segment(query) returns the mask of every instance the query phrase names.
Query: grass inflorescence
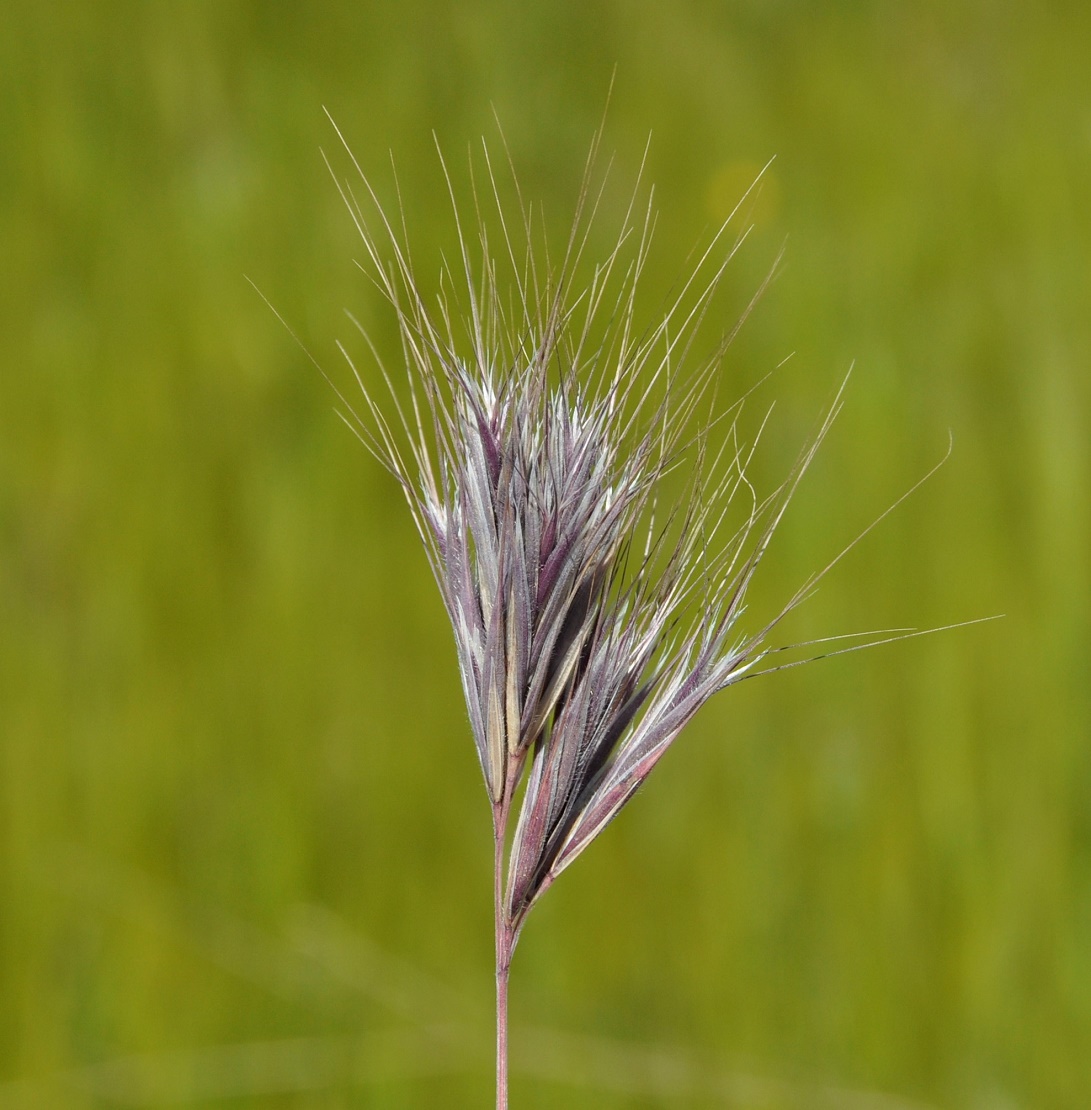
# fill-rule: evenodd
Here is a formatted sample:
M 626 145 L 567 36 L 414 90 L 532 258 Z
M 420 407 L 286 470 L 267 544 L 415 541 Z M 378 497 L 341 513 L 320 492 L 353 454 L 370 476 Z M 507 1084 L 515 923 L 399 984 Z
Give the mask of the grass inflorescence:
M 483 146 L 484 188 L 475 190 L 472 231 L 464 222 L 444 163 L 458 236 L 459 263 L 443 267 L 435 295 L 424 292 L 413 265 L 404 218 L 390 219 L 355 160 L 359 181 L 337 181 L 366 249 L 364 267 L 396 315 L 406 374 L 389 372 L 375 344 L 367 340 L 388 392 L 383 400 L 353 364 L 364 401 L 359 412 L 344 397 L 345 419 L 405 492 L 452 625 L 469 721 L 493 816 L 497 1003 L 497 1107 L 507 1107 L 507 991 L 512 954 L 532 906 L 627 803 L 701 707 L 716 693 L 750 676 L 807 660 L 772 663 L 770 633 L 860 537 L 806 581 L 777 611 L 743 628 L 748 588 L 794 493 L 841 406 L 845 381 L 779 488 L 760 497 L 746 475 L 768 413 L 748 439 L 741 430 L 742 399 L 722 412 L 712 403 L 724 352 L 738 325 L 721 333 L 702 357 L 694 349 L 730 259 L 746 234 L 732 231 L 734 212 L 699 254 L 652 325 L 637 320 L 636 297 L 655 227 L 653 200 L 628 199 L 614 247 L 577 283 L 604 189 L 591 186 L 599 138 L 595 139 L 566 247 L 554 262 L 539 241 L 535 215 L 518 194 L 512 217 L 487 148 Z M 881 632 L 831 651 L 850 650 L 915 633 L 904 629 Z

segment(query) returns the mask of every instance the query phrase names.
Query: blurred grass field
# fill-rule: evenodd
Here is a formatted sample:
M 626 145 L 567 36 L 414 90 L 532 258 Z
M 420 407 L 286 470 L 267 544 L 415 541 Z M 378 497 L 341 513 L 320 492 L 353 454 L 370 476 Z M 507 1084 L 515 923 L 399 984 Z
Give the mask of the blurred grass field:
M 726 357 L 722 393 L 736 396 L 795 352 L 761 393 L 778 404 L 757 473 L 770 478 L 792 458 L 853 361 L 847 405 L 772 548 L 753 607 L 775 605 L 955 445 L 949 463 L 835 571 L 790 630 L 797 637 L 1006 614 L 1005 620 L 818 664 L 742 686 L 710 704 L 632 807 L 542 902 L 521 943 L 513 974 L 514 1106 L 1060 1110 L 1091 1103 L 1091 384 L 1091 12 L 1085 5 L 685 2 L 265 4 L 6 3 L 0 17 L 0 1106 L 483 1107 L 491 1097 L 491 830 L 441 605 L 398 491 L 335 417 L 330 391 L 246 279 L 253 279 L 324 365 L 337 370 L 346 307 L 393 336 L 354 261 L 361 248 L 318 149 L 337 150 L 327 106 L 365 168 L 386 182 L 393 151 L 415 244 L 427 256 L 451 231 L 432 131 L 453 163 L 500 119 L 524 188 L 564 233 L 616 64 L 603 145 L 623 186 L 635 179 L 647 136 L 660 219 L 651 284 L 664 286 L 772 156 L 751 239 L 729 273 L 724 312 L 739 314 L 786 239 L 786 263 Z

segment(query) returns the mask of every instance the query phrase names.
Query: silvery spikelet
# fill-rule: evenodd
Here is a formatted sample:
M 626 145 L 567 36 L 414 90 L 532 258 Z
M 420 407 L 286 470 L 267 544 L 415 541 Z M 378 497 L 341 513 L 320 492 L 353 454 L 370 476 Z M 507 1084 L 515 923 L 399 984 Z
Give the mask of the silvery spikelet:
M 364 207 L 349 182 L 338 184 L 366 245 L 366 267 L 397 316 L 408 383 L 400 388 L 371 348 L 391 394 L 384 407 L 357 373 L 366 411 L 347 420 L 405 491 L 451 622 L 472 733 L 493 811 L 497 982 L 497 1107 L 507 1107 L 507 984 L 512 951 L 531 906 L 625 805 L 705 701 L 754 671 L 768 653 L 767 634 L 831 566 L 814 576 L 776 613 L 748 632 L 740 628 L 748 586 L 793 493 L 840 405 L 840 393 L 779 491 L 761 501 L 745 476 L 751 452 L 736 429 L 740 405 L 712 420 L 710 392 L 728 337 L 694 367 L 690 346 L 734 248 L 722 227 L 656 323 L 648 329 L 634 322 L 634 295 L 652 236 L 651 208 L 630 203 L 616 246 L 578 290 L 572 286 L 596 204 L 585 183 L 568 248 L 556 267 L 543 266 L 532 246 L 531 215 L 521 206 L 515 229 L 507 219 L 486 150 L 488 191 L 499 250 L 495 257 L 480 203 L 472 241 L 458 224 L 462 274 L 457 282 L 446 269 L 431 308 L 414 275 L 404 229 L 387 219 L 363 173 Z M 656 500 L 665 476 L 688 460 L 688 481 L 666 508 Z M 525 782 L 514 832 L 508 827 L 518 788 Z M 499 287 L 502 268 L 514 275 L 514 291 Z

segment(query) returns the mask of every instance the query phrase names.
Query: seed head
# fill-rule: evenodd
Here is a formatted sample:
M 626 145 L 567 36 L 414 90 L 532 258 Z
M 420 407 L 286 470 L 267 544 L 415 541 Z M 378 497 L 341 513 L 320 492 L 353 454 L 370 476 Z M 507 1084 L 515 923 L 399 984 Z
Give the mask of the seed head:
M 405 491 L 450 619 L 471 728 L 500 839 L 520 785 L 526 782 L 507 867 L 506 927 L 517 934 L 532 904 L 631 798 L 687 724 L 712 695 L 752 673 L 766 654 L 769 631 L 807 595 L 821 574 L 814 576 L 776 613 L 749 633 L 739 628 L 749 585 L 791 497 L 840 406 L 841 392 L 781 487 L 766 499 L 757 498 L 746 474 L 757 438 L 745 443 L 738 428 L 742 402 L 713 418 L 714 379 L 731 332 L 704 359 L 694 359 L 692 346 L 727 264 L 743 236 L 728 241 L 729 221 L 719 230 L 654 324 L 637 329 L 634 298 L 655 224 L 651 205 L 628 204 L 616 245 L 578 289 L 573 282 L 601 196 L 584 183 L 568 247 L 555 268 L 535 250 L 534 220 L 520 201 L 518 224 L 509 221 L 487 150 L 485 198 L 496 204 L 491 223 L 480 211 L 472 244 L 455 212 L 462 261 L 459 281 L 444 267 L 437 299 L 431 308 L 414 274 L 404 228 L 388 220 L 362 172 L 367 214 L 349 182 L 338 185 L 362 236 L 372 277 L 397 315 L 408 385 L 399 387 L 371 346 L 390 393 L 382 405 L 358 373 L 366 411 L 347 419 Z M 502 288 L 489 228 L 498 227 L 499 256 L 515 277 L 513 292 Z

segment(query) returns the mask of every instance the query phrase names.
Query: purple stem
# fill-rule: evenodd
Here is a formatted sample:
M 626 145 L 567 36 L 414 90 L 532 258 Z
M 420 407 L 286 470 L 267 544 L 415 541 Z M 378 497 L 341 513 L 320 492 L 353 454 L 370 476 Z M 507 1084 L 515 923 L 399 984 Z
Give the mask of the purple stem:
M 508 989 L 513 940 L 513 931 L 505 913 L 504 900 L 504 860 L 505 838 L 510 792 L 505 789 L 502 799 L 494 808 L 494 884 L 496 951 L 496 1074 L 496 1110 L 508 1110 Z

